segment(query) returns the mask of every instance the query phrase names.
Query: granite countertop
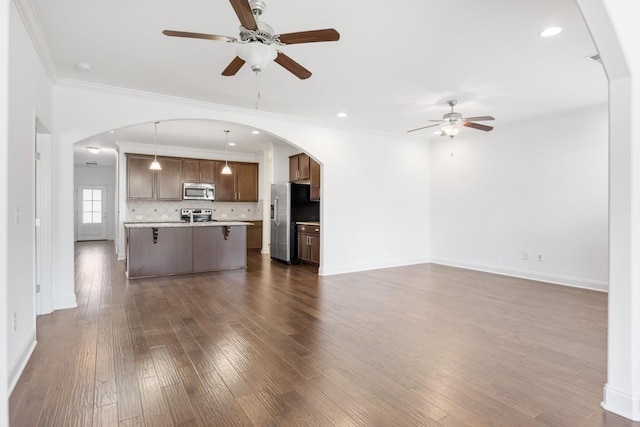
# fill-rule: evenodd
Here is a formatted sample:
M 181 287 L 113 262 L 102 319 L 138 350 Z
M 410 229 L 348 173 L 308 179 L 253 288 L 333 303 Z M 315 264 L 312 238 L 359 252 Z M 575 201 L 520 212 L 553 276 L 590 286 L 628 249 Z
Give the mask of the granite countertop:
M 300 222 L 296 222 L 296 224 L 301 225 L 318 226 L 320 226 L 320 222 L 316 221 L 307 222 L 303 221 L 298 221 Z
M 188 227 L 192 226 L 196 227 L 215 226 L 242 226 L 253 225 L 253 222 L 237 221 L 218 221 L 192 222 L 180 222 L 125 222 L 124 226 L 128 228 L 158 228 L 181 227 Z

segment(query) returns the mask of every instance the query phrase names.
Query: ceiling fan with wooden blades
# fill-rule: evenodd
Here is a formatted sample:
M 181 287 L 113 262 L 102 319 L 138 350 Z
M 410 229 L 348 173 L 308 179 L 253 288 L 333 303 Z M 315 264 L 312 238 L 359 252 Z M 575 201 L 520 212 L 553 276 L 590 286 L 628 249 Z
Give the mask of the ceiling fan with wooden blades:
M 469 117 L 463 118 L 461 114 L 453 111 L 454 106 L 457 104 L 457 100 L 450 100 L 447 104 L 451 107 L 451 111 L 443 116 L 442 120 L 428 120 L 437 123 L 430 125 L 410 130 L 407 132 L 412 132 L 433 127 L 439 126 L 442 131 L 441 136 L 447 135 L 452 138 L 457 135 L 462 127 L 467 127 L 484 131 L 491 131 L 494 127 L 474 122 L 479 121 L 483 121 L 496 120 L 491 116 L 487 116 Z
M 239 38 L 218 35 L 168 30 L 162 31 L 166 36 L 212 40 L 238 44 L 237 55 L 223 71 L 222 76 L 234 76 L 246 62 L 251 66 L 252 71 L 259 73 L 269 62 L 274 61 L 300 79 L 308 79 L 312 73 L 294 60 L 276 48 L 292 44 L 333 41 L 339 41 L 340 35 L 335 29 L 324 29 L 281 34 L 276 34 L 273 28 L 259 19 L 266 8 L 265 0 L 229 0 L 240 22 L 240 29 Z

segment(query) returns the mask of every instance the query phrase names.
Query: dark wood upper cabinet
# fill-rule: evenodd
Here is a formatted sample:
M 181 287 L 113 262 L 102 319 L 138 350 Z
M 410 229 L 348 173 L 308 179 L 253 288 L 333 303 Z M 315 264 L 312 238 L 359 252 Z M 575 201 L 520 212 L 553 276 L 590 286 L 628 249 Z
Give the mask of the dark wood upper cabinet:
M 258 201 L 258 164 L 254 163 L 235 163 L 234 171 L 236 187 L 236 201 L 249 202 Z
M 177 201 L 182 200 L 182 184 L 183 180 L 182 165 L 182 159 L 172 158 L 164 158 L 157 158 L 161 165 L 162 170 L 156 171 L 156 200 L 171 201 Z
M 226 163 L 222 161 L 216 161 L 216 201 L 254 202 L 258 200 L 258 163 L 229 162 L 228 164 L 232 171 L 232 175 L 223 175 L 221 172 Z
M 155 200 L 155 175 L 154 171 L 148 168 L 153 160 L 153 156 L 137 155 L 127 155 L 127 196 L 128 200 Z
M 308 181 L 310 178 L 310 158 L 306 153 L 302 153 L 289 157 L 290 163 L 290 182 Z
M 221 161 L 216 161 L 215 164 L 216 175 L 215 186 L 215 201 L 235 201 L 235 174 L 233 173 L 233 162 L 229 163 L 229 166 L 232 170 L 232 175 L 225 175 L 221 173 L 224 166 L 225 166 L 225 162 Z
M 320 201 L 320 178 L 321 168 L 319 163 L 312 159 L 310 159 L 310 201 Z
M 183 159 L 184 178 L 184 182 L 207 183 L 215 183 L 215 161 L 211 160 Z

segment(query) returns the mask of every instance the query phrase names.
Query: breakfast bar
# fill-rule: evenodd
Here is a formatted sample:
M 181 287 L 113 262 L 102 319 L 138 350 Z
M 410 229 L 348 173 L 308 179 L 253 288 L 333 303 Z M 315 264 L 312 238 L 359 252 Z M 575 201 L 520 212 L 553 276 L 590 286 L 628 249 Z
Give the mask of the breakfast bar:
M 246 268 L 246 229 L 250 222 L 232 221 L 208 221 L 206 222 L 171 222 L 149 223 L 125 223 L 127 276 L 131 279 L 136 278 Z

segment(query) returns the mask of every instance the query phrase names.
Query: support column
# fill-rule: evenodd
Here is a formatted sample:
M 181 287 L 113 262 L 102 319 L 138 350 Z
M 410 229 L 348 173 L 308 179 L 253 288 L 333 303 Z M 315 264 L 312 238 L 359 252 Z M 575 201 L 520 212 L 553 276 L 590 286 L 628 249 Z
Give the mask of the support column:
M 640 420 L 640 88 L 640 32 L 637 23 L 640 18 L 640 4 L 623 0 L 577 0 L 603 61 L 609 82 L 609 260 L 608 359 L 607 382 L 604 388 L 602 408 L 633 420 Z

